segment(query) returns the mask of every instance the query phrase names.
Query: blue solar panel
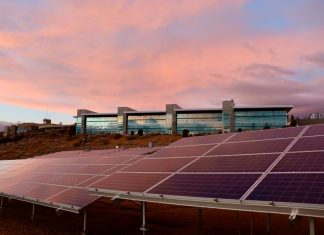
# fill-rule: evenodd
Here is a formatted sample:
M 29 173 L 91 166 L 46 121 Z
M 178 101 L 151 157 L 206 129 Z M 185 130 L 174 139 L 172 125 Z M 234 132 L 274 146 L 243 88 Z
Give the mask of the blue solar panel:
M 176 174 L 167 180 L 156 187 L 149 191 L 149 193 L 168 195 L 186 196 L 195 197 L 220 198 L 233 199 L 239 199 L 247 190 L 260 176 L 259 174 Z
M 227 155 L 244 154 L 265 153 L 272 153 L 281 152 L 285 150 L 292 141 L 294 139 L 282 139 L 278 140 L 274 140 L 256 141 L 248 142 L 226 143 L 219 146 L 212 151 L 207 154 L 208 155 Z
M 300 151 L 319 150 L 324 150 L 324 136 L 318 136 L 316 137 L 303 137 L 298 140 L 291 149 L 290 151 Z
M 242 155 L 226 156 L 208 157 L 204 157 L 195 162 L 181 171 L 185 172 L 262 172 L 266 170 L 280 154 L 259 154 L 257 155 Z
M 298 135 L 305 127 L 293 127 L 289 128 L 271 129 L 267 130 L 249 131 L 240 133 L 236 135 L 232 138 L 230 140 L 231 142 L 242 141 L 260 140 L 265 139 L 266 139 L 289 138 L 298 136 Z
M 320 125 L 315 125 L 309 126 L 309 128 L 307 130 L 303 135 L 304 136 L 311 136 L 320 135 L 324 135 L 324 124 Z
M 261 182 L 252 192 L 247 199 L 250 200 L 266 201 L 283 202 L 303 203 L 320 204 L 324 204 L 324 173 L 304 174 L 298 173 L 300 174 L 270 174 L 265 177 Z
M 302 172 L 319 171 L 323 171 L 324 173 L 324 152 L 302 152 L 300 153 L 289 153 L 284 156 L 275 167 L 272 171 L 279 172 Z

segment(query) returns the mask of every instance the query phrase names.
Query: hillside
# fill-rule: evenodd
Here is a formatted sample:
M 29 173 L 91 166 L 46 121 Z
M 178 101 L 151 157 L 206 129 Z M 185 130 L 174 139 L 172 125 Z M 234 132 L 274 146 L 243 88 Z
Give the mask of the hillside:
M 83 136 L 77 135 L 69 136 L 68 133 L 57 132 L 51 133 L 44 133 L 38 132 L 36 133 L 30 133 L 16 138 L 8 142 L 0 139 L 0 160 L 19 159 L 29 158 L 32 157 L 60 151 L 73 150 L 84 150 L 107 149 L 116 148 L 117 145 L 120 148 L 143 147 L 147 147 L 151 141 L 154 146 L 164 146 L 181 138 L 180 136 L 160 135 L 132 136 L 124 136 L 117 134 L 108 135 L 106 134 L 89 136 Z

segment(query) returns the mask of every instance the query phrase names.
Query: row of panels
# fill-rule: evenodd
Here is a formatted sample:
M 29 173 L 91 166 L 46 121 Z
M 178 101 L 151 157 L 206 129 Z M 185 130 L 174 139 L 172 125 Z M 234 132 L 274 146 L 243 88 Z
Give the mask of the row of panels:
M 142 149 L 137 149 L 117 151 L 110 151 L 107 156 L 107 151 L 96 151 L 96 153 L 90 152 L 76 153 L 80 156 L 75 157 L 75 153 L 70 152 L 55 154 L 59 157 L 54 156 L 50 157 L 45 156 L 41 158 L 0 162 L 0 194 L 37 202 L 41 202 L 50 205 L 60 205 L 57 207 L 80 209 L 99 198 L 98 196 L 91 195 L 88 191 L 87 187 L 91 184 L 103 179 L 107 176 L 143 158 L 156 149 L 144 148 Z
M 166 157 L 170 158 L 175 157 L 180 157 L 199 156 L 203 155 L 207 156 L 220 155 L 234 155 L 266 153 L 281 153 L 294 141 L 293 137 L 288 139 L 266 140 L 247 142 L 228 143 L 216 144 L 208 144 L 193 146 L 171 147 L 165 148 L 158 151 L 150 156 L 150 158 L 162 158 Z M 324 136 L 316 136 L 314 137 L 301 137 L 292 147 L 289 151 L 291 152 L 314 151 L 319 151 L 324 150 L 323 141 L 324 143 Z
M 216 144 L 224 142 L 227 143 L 231 143 L 251 141 L 255 141 L 275 139 L 289 139 L 297 137 L 304 129 L 306 127 L 291 127 L 289 128 L 275 129 L 254 131 L 237 133 L 233 134 L 232 133 L 228 134 L 216 135 L 204 136 L 189 138 L 185 138 L 178 141 L 170 145 L 169 147 L 177 147 L 195 145 L 212 144 Z M 324 136 L 324 125 L 313 125 L 308 128 L 302 135 L 302 137 L 306 137 L 317 136 L 321 135 Z

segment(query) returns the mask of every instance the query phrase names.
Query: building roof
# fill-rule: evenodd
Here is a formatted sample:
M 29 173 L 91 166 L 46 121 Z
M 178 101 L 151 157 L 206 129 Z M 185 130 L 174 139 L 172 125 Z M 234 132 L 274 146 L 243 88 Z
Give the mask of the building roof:
M 284 109 L 288 112 L 295 106 L 293 105 L 260 105 L 258 106 L 236 106 L 235 105 L 234 110 L 239 109 L 245 110 L 262 109 Z
M 196 108 L 192 109 L 175 109 L 176 112 L 192 112 L 207 111 L 222 111 L 222 109 L 218 108 Z

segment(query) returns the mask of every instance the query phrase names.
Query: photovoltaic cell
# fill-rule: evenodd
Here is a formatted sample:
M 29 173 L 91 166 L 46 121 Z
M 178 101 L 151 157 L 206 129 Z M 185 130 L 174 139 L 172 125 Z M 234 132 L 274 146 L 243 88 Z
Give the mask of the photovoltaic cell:
M 25 180 L 27 180 L 31 182 L 42 183 L 50 183 L 63 176 L 60 174 L 44 173 L 37 173 L 39 174 L 35 174 L 28 176 L 26 176 Z
M 221 134 L 223 135 L 217 134 L 219 135 L 215 135 L 199 136 L 183 138 L 175 142 L 168 146 L 181 146 L 192 145 L 209 144 L 220 143 L 234 134 Z
M 149 158 L 169 157 L 184 157 L 195 156 L 199 156 L 203 154 L 214 147 L 216 145 L 200 145 L 196 146 L 176 147 L 164 148 L 157 152 L 149 156 Z
M 48 199 L 48 201 L 62 204 L 69 205 L 76 207 L 82 207 L 94 201 L 100 197 L 92 195 L 85 189 L 75 188 L 71 188 Z
M 95 182 L 96 182 L 104 178 L 106 176 L 92 176 L 92 177 L 85 181 L 80 183 L 81 184 L 76 185 L 79 187 L 87 187 Z
M 239 133 L 229 140 L 232 142 L 241 141 L 261 140 L 264 139 L 269 139 L 286 138 L 295 137 L 305 128 L 303 127 L 290 127 L 292 128 L 287 128 L 273 129 L 265 130 L 251 131 L 243 132 Z
M 282 202 L 304 203 L 317 204 L 324 204 L 324 174 L 302 174 L 268 174 L 265 178 L 246 199 L 250 200 L 267 201 Z
M 219 146 L 209 153 L 206 155 L 228 155 L 245 154 L 266 153 L 270 153 L 281 152 L 285 150 L 292 141 L 294 139 L 281 139 L 279 140 L 272 140 L 258 141 L 246 142 L 230 143 L 226 143 Z
M 280 160 L 272 171 L 277 172 L 296 172 L 319 171 L 323 171 L 324 173 L 324 152 L 303 152 L 301 153 L 289 153 L 287 154 Z
M 309 126 L 309 127 L 303 135 L 304 136 L 309 136 L 320 135 L 324 135 L 324 126 L 323 124 L 321 125 L 313 125 Z
M 40 184 L 39 186 L 28 191 L 24 193 L 24 197 L 25 196 L 38 199 L 45 200 L 50 197 L 67 189 L 69 187 L 50 185 L 42 185 Z
M 149 193 L 168 195 L 186 196 L 195 197 L 219 198 L 234 199 L 240 199 L 241 197 L 247 190 L 257 179 L 261 175 L 257 174 L 191 174 L 176 174 L 161 184 L 149 191 Z
M 158 158 L 144 159 L 136 163 L 131 165 L 121 171 L 138 172 L 174 172 L 178 170 L 193 160 L 194 158 L 190 157 L 192 158 L 180 158 L 160 159 Z
M 115 165 L 114 167 L 102 173 L 102 175 L 110 175 L 126 167 L 128 165 Z
M 298 140 L 293 146 L 290 151 L 300 151 L 319 150 L 324 150 L 324 136 L 318 136 L 316 137 L 303 137 Z
M 83 182 L 91 178 L 93 176 L 89 175 L 80 175 L 70 174 L 66 174 L 57 179 L 53 181 L 52 182 L 51 184 L 61 185 L 70 186 L 74 186 Z
M 89 186 L 92 188 L 98 188 L 103 189 L 123 191 L 136 192 L 143 192 L 164 178 L 168 176 L 168 174 L 161 174 L 141 173 L 116 173 L 112 175 L 107 177 L 100 181 Z
M 34 189 L 35 188 L 39 187 L 39 184 L 34 183 L 22 182 L 24 183 L 18 182 L 20 183 L 13 184 L 10 186 L 2 189 L 1 191 L 4 193 L 11 195 L 21 196 L 25 194 L 26 192 Z
M 98 165 L 90 165 L 84 166 L 76 171 L 75 172 L 75 173 L 80 174 L 100 174 L 114 167 L 114 165 L 96 164 Z
M 80 165 L 68 165 L 54 164 L 52 165 L 44 165 L 35 170 L 36 172 L 51 173 L 72 173 L 76 171 L 82 167 L 84 166 Z
M 131 155 L 121 155 L 119 156 L 105 156 L 101 159 L 95 162 L 95 164 L 121 164 L 132 159 L 133 158 L 137 156 Z
M 226 156 L 208 157 L 204 157 L 195 162 L 181 171 L 183 172 L 262 172 L 266 170 L 280 154 L 260 154 L 258 155 L 242 155 Z

